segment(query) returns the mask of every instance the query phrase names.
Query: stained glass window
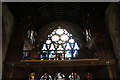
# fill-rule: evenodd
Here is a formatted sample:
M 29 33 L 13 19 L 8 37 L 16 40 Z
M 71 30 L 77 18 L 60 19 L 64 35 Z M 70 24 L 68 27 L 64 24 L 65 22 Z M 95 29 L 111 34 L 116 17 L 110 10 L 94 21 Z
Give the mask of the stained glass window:
M 80 80 L 80 76 L 77 74 L 72 72 L 69 76 L 69 80 Z
M 43 73 L 45 74 L 41 76 L 40 80 L 53 80 L 51 75 L 48 73 Z
M 59 72 L 55 77 L 54 80 L 65 80 L 65 75 Z
M 44 53 L 48 52 L 49 57 L 48 55 L 49 60 L 61 60 L 75 58 L 78 56 L 78 53 L 80 49 L 80 45 L 78 45 L 77 41 L 74 39 L 73 38 L 72 34 L 68 33 L 69 32 L 65 29 L 61 29 L 61 26 L 58 27 L 60 28 L 53 30 L 53 31 L 52 33 L 48 35 L 48 37 L 44 43 L 42 49 L 41 48 L 43 54 Z
M 37 34 L 35 31 L 31 30 L 30 29 L 27 33 L 27 36 L 30 41 L 31 44 L 35 44 L 34 43 L 36 39 L 35 38 Z
M 90 29 L 87 29 L 82 33 L 85 34 L 87 43 L 88 42 L 91 41 L 91 35 L 92 37 L 91 32 L 91 30 Z
M 36 80 L 36 77 L 35 72 L 32 72 L 29 76 L 29 80 Z

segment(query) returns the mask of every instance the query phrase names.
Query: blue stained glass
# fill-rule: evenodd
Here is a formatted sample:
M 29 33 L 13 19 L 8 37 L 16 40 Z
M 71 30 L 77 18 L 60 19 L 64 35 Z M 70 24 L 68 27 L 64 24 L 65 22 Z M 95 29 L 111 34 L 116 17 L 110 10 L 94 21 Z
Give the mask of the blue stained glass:
M 60 55 L 61 58 L 61 55 L 63 55 L 63 59 L 71 58 L 72 56 L 72 51 L 70 50 L 73 50 L 73 57 L 77 57 L 78 55 L 78 51 L 76 51 L 80 49 L 78 45 L 75 41 L 76 40 L 72 38 L 72 34 L 68 33 L 66 29 L 64 29 L 58 28 L 60 29 L 56 29 L 51 33 L 53 34 L 48 35 L 48 38 L 43 46 L 42 50 L 44 51 L 45 50 L 49 50 L 48 53 L 49 51 L 48 55 L 49 53 L 49 59 L 54 58 L 60 57 L 55 55 L 57 54 Z M 56 52 L 53 50 L 58 50 Z M 65 55 L 64 57 L 64 53 L 65 51 Z M 48 57 L 47 55 L 46 57 Z M 61 54 L 58 54 L 59 53 Z
M 74 48 L 75 50 L 79 50 L 79 48 L 76 42 Z
M 71 51 L 68 50 L 65 55 L 65 57 L 68 57 L 66 58 L 71 57 L 72 57 L 71 54 L 72 56 Z
M 79 51 L 75 50 L 73 56 L 73 57 L 77 57 L 78 56 L 78 52 Z
M 74 44 L 70 44 L 71 48 L 74 48 Z
M 50 51 L 49 56 L 49 58 L 52 58 L 52 51 Z
M 54 58 L 55 57 L 54 53 L 56 53 L 54 51 L 50 51 L 49 56 L 49 58 Z
M 66 48 L 66 50 L 71 50 L 69 43 L 67 43 Z

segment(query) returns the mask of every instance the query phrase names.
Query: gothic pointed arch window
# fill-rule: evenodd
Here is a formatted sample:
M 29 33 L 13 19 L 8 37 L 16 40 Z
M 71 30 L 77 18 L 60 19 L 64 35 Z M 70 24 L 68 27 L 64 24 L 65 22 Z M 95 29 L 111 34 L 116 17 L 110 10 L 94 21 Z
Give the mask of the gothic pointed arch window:
M 29 74 L 29 80 L 36 80 L 36 76 L 35 72 L 31 72 L 33 73 Z
M 27 34 L 25 40 L 24 41 L 23 50 L 23 54 L 22 59 L 28 59 L 28 57 L 30 57 L 29 51 L 30 52 L 34 47 L 35 43 L 37 34 L 36 31 L 32 30 L 29 30 L 25 33 Z
M 37 35 L 36 31 L 32 30 L 28 30 L 30 31 L 27 31 L 27 37 L 32 45 L 33 44 L 34 44 L 36 40 L 36 35 Z
M 80 46 L 77 41 L 77 40 L 73 38 L 73 35 L 69 33 L 66 29 L 62 29 L 60 25 L 59 28 L 54 30 L 53 31 L 51 34 L 49 34 L 47 38 L 42 47 L 42 49 L 41 49 L 43 54 L 40 56 L 42 60 L 43 59 L 45 58 L 43 57 L 48 57 L 49 60 L 62 60 L 69 59 L 69 60 L 73 58 L 77 58 L 78 56 L 78 51 L 80 50 Z
M 48 73 L 43 73 L 45 74 L 41 76 L 40 80 L 53 80 L 51 75 Z
M 58 73 L 57 74 L 54 79 L 55 80 L 65 80 L 65 75 L 60 72 Z
M 69 76 L 69 80 L 81 80 L 79 75 L 76 73 L 72 72 Z

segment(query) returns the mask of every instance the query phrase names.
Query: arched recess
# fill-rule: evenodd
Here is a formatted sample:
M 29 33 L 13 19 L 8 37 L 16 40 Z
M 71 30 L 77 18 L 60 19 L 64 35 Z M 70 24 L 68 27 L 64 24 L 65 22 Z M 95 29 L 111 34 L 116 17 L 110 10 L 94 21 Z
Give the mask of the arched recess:
M 45 43 L 46 46 L 45 42 L 48 38 L 48 34 L 49 35 L 54 31 L 58 29 L 60 29 L 64 30 L 64 34 L 66 35 L 65 31 L 70 34 L 69 36 L 69 39 L 67 41 L 65 46 L 72 45 L 69 42 L 70 38 L 75 40 L 75 43 L 74 41 L 73 46 L 75 46 L 71 48 L 71 51 L 69 47 L 69 51 L 67 52 L 68 48 L 67 51 L 65 47 L 64 46 L 63 52 L 58 52 L 56 52 L 59 50 L 55 49 L 54 51 L 57 51 L 53 53 L 51 53 L 55 55 L 55 56 L 59 55 L 59 57 L 64 56 L 64 59 L 61 58 L 60 60 L 63 60 L 67 58 L 65 58 L 66 54 L 67 53 L 69 53 L 71 56 L 72 57 L 68 59 L 72 59 L 74 58 L 76 59 L 85 58 L 83 59 L 88 58 L 95 58 L 97 57 L 93 46 L 93 49 L 91 49 L 88 47 L 88 43 L 91 42 L 95 43 L 93 42 L 95 41 L 88 41 L 86 40 L 87 36 L 88 38 L 92 37 L 87 34 L 91 34 L 89 29 L 83 29 L 82 27 L 72 23 L 65 21 L 56 21 L 51 23 L 41 27 L 40 30 L 38 30 L 36 31 L 37 35 L 35 38 L 35 44 L 30 47 L 33 49 L 26 51 L 30 53 L 27 53 L 23 51 L 25 53 L 25 57 L 24 55 L 23 58 L 24 60 L 24 57 L 31 59 L 30 57 L 32 57 L 32 59 L 49 60 L 49 57 L 51 52 L 50 52 L 51 50 L 49 49 L 42 49 Z M 74 54 L 77 54 L 77 57 L 74 57 Z M 74 47 L 76 46 L 77 46 L 79 47 L 75 49 Z M 63 37 L 57 34 L 58 36 L 62 38 Z M 52 35 L 50 39 L 54 36 Z M 50 48 L 51 46 L 53 44 L 50 44 Z M 71 34 L 73 36 L 71 37 L 70 37 Z M 60 56 L 58 53 L 59 53 L 61 54 Z M 34 51 L 34 52 L 31 51 L 35 50 Z M 56 53 L 57 53 L 58 54 L 54 54 Z M 58 59 L 53 59 L 56 60 Z M 57 49 L 58 47 L 59 47 L 58 45 Z M 44 53 L 46 53 L 44 54 L 42 53 Z M 33 56 L 34 54 L 34 58 Z M 78 51 L 75 51 L 76 50 Z M 27 57 L 26 56 L 27 54 Z M 44 57 L 46 58 L 43 58 Z M 44 50 L 44 51 L 44 52 L 43 51 Z M 47 51 L 45 52 L 46 51 L 45 50 Z
M 38 41 L 36 43 L 40 45 L 42 44 L 41 41 L 42 41 L 46 40 L 47 36 L 52 33 L 53 30 L 54 32 L 54 29 L 57 29 L 59 25 L 63 27 L 62 28 L 66 29 L 66 30 L 74 36 L 79 42 L 79 43 L 84 44 L 83 42 L 85 41 L 83 41 L 84 39 L 83 40 L 84 37 L 82 33 L 82 28 L 80 28 L 80 26 L 74 24 L 66 21 L 57 21 L 53 22 L 49 24 L 48 24 L 40 29 L 38 32 L 38 36 L 36 40 Z M 40 43 L 41 43 L 41 44 L 40 44 Z

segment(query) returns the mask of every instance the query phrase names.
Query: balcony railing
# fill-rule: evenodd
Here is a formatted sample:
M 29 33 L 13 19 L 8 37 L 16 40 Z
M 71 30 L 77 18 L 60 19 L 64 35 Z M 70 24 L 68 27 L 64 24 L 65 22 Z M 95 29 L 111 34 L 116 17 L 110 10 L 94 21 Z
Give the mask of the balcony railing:
M 58 50 L 57 51 L 51 50 L 55 52 L 56 53 L 50 53 L 50 49 L 49 51 L 45 50 L 47 51 L 43 50 L 45 51 L 23 51 L 22 60 L 34 60 L 32 59 L 37 60 L 67 60 L 80 59 L 93 59 L 98 58 L 97 53 L 87 53 L 89 54 L 80 53 L 78 50 L 78 54 L 77 52 L 76 57 L 72 51 L 68 57 L 66 53 L 67 50 L 63 50 L 63 53 L 59 53 L 57 52 Z M 60 51 L 62 51 L 61 49 Z

